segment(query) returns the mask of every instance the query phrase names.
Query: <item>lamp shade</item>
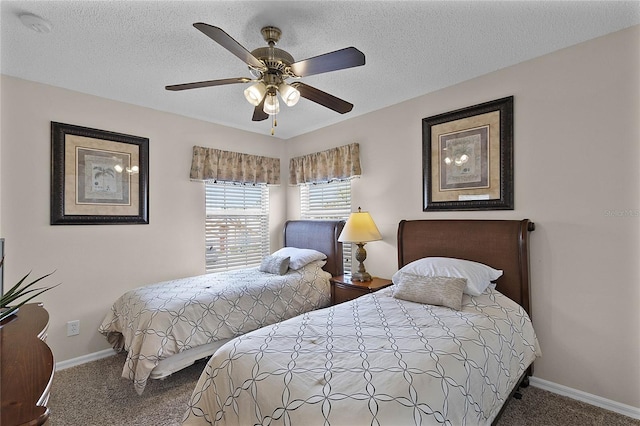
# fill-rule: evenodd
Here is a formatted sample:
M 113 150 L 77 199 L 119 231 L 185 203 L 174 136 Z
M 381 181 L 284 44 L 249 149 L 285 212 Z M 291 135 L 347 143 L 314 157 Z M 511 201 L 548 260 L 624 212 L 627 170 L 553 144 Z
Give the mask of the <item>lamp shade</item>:
M 260 104 L 266 93 L 267 89 L 263 82 L 258 82 L 244 90 L 244 95 L 248 102 L 257 107 Z
M 274 94 L 270 94 L 268 93 L 264 104 L 263 111 L 268 114 L 270 115 L 274 115 L 279 113 L 280 111 L 279 102 L 277 97 L 274 92 Z
M 364 243 L 367 242 L 381 240 L 382 238 L 380 233 L 371 216 L 368 212 L 362 212 L 359 207 L 358 212 L 351 213 L 337 241 L 344 242 Z
M 295 105 L 299 100 L 300 96 L 300 92 L 295 88 L 283 82 L 278 86 L 278 90 L 282 98 L 286 105 L 290 107 Z

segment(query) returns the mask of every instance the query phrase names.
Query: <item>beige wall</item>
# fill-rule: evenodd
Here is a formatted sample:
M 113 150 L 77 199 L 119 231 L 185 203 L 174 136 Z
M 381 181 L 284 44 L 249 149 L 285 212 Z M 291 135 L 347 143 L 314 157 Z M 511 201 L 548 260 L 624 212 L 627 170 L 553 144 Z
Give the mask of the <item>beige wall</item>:
M 369 210 L 383 235 L 384 241 L 367 244 L 367 270 L 377 276 L 390 277 L 397 267 L 396 246 L 397 223 L 402 219 L 452 218 L 513 219 L 528 218 L 536 222 L 537 230 L 531 235 L 532 291 L 533 318 L 544 356 L 535 364 L 535 376 L 553 382 L 635 407 L 640 407 L 640 276 L 639 272 L 640 178 L 638 163 L 640 159 L 640 26 L 527 62 L 290 140 L 288 146 L 290 157 L 352 142 L 360 142 L 363 177 L 353 181 L 353 206 Z M 510 95 L 514 95 L 515 211 L 422 213 L 422 159 L 421 120 L 426 117 Z M 288 216 L 296 216 L 298 192 L 290 188 L 288 195 Z
M 164 279 L 198 273 L 203 271 L 203 188 L 187 179 L 191 145 L 198 144 L 282 158 L 284 179 L 289 157 L 359 141 L 364 177 L 353 182 L 353 204 L 371 212 L 385 240 L 367 245 L 367 269 L 375 275 L 389 277 L 396 269 L 396 231 L 399 220 L 429 218 L 531 218 L 538 226 L 532 237 L 532 301 L 534 322 L 544 354 L 536 364 L 536 377 L 636 407 L 640 407 L 640 347 L 639 283 L 640 179 L 637 162 L 640 157 L 639 52 L 640 27 L 635 27 L 375 112 L 283 142 L 270 138 L 11 78 L 2 77 L 1 231 L 8 243 L 7 276 L 13 279 L 32 268 L 36 274 L 54 269 L 62 286 L 42 298 L 51 313 L 50 342 L 58 362 L 109 347 L 95 329 L 113 300 L 127 288 Z M 421 118 L 509 95 L 515 96 L 515 211 L 422 213 Z M 150 226 L 49 226 L 49 126 L 50 120 L 150 137 L 151 181 Z M 298 189 L 282 186 L 273 192 L 272 235 L 277 241 L 284 218 L 298 218 Z M 65 336 L 65 322 L 80 318 L 82 335 L 69 338 Z
M 62 282 L 61 286 L 41 297 L 50 313 L 51 320 L 48 341 L 58 362 L 106 349 L 108 344 L 97 328 L 112 302 L 125 291 L 134 287 L 168 279 L 204 273 L 204 185 L 189 180 L 192 146 L 199 145 L 280 158 L 285 152 L 284 142 L 279 139 L 255 134 L 57 88 L 3 76 L 1 82 L 2 119 L 1 212 L 2 235 L 6 240 L 6 281 L 15 283 L 20 276 L 33 269 L 33 276 L 56 270 L 50 282 Z M 149 184 L 150 192 L 149 225 L 50 226 L 50 121 L 106 130 L 149 138 L 150 163 Z M 286 186 L 272 188 L 271 230 L 272 248 L 281 247 L 281 231 L 285 218 Z M 66 337 L 66 321 L 80 320 L 81 335 Z M 286 165 L 286 158 L 280 160 Z

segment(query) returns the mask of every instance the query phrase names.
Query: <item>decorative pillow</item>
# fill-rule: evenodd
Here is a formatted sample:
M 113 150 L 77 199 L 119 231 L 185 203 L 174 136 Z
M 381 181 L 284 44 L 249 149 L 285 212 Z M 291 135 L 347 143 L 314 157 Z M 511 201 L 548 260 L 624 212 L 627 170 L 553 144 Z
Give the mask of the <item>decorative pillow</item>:
M 468 282 L 463 293 L 473 296 L 477 296 L 483 293 L 490 283 L 501 277 L 504 271 L 494 269 L 481 263 L 460 259 L 440 257 L 426 257 L 428 258 L 419 259 L 404 266 L 392 277 L 393 282 L 396 283 L 396 275 L 401 272 L 424 276 L 438 276 L 466 278 Z
M 273 256 L 286 257 L 290 257 L 289 269 L 297 270 L 309 263 L 318 260 L 324 260 L 328 257 L 324 253 L 311 249 L 306 249 L 291 247 L 285 247 L 278 250 L 272 254 Z
M 272 255 L 264 257 L 259 268 L 260 271 L 279 275 L 284 275 L 288 271 L 290 263 L 290 257 L 283 257 Z
M 405 273 L 400 273 L 394 288 L 393 297 L 418 303 L 434 305 L 445 306 L 460 311 L 462 302 L 463 291 L 467 283 L 465 278 L 437 276 L 424 276 Z

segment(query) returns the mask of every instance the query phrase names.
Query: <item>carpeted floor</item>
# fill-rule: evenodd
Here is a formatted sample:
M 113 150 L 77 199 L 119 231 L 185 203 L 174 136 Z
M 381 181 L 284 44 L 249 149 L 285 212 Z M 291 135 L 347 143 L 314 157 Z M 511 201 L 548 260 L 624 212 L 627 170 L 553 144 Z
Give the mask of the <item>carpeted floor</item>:
M 150 380 L 142 397 L 136 394 L 131 383 L 120 377 L 125 358 L 124 353 L 57 372 L 54 376 L 51 395 L 48 405 L 51 409 L 50 426 L 161 426 L 180 425 L 188 399 L 204 366 L 204 361 L 179 372 L 164 380 Z M 530 386 L 522 390 L 523 398 L 511 400 L 497 425 L 501 426 L 640 426 L 640 420 L 636 420 Z

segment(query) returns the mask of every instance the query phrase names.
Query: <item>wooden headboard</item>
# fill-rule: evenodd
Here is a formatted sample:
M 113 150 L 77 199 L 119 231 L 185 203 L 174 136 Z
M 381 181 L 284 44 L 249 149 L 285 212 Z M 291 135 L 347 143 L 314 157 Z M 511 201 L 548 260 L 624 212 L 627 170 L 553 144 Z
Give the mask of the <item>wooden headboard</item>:
M 498 291 L 518 303 L 530 314 L 529 295 L 529 232 L 535 229 L 534 223 L 526 219 L 523 220 L 401 220 L 398 229 L 398 268 L 423 257 L 448 257 L 464 259 L 482 263 L 503 271 L 503 276 L 496 281 Z
M 344 271 L 343 266 L 343 252 L 342 243 L 337 240 L 345 224 L 345 220 L 292 220 L 285 223 L 284 232 L 284 246 L 291 247 L 315 249 L 327 255 L 327 261 L 323 269 L 335 276 L 343 275 Z

